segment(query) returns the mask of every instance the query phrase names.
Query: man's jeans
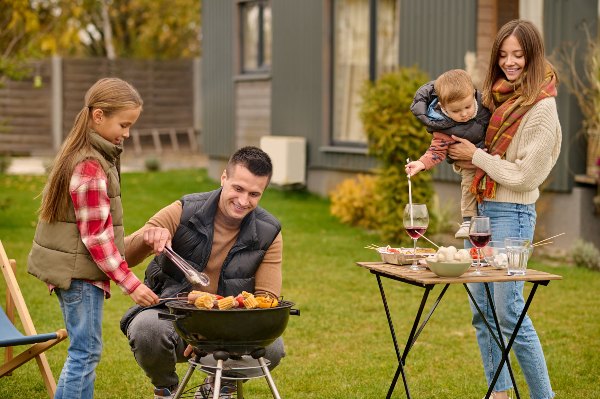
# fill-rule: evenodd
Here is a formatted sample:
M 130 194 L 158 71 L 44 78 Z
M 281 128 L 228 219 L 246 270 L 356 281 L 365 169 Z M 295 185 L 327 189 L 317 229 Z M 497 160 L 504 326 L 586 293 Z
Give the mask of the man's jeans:
M 526 315 L 512 347 L 527 382 L 531 399 L 549 399 L 554 397 L 541 344 L 530 318 Z M 503 241 L 507 237 L 519 237 L 529 239 L 533 239 L 536 220 L 535 204 L 526 205 L 485 201 L 478 207 L 479 216 L 488 216 L 490 220 L 493 240 Z M 524 306 L 524 298 L 523 294 L 524 282 L 489 283 L 489 285 L 506 346 Z M 501 351 L 491 336 L 481 317 L 472 303 L 470 303 L 473 316 L 472 323 L 475 328 L 486 377 L 489 385 L 493 377 L 501 358 Z M 489 324 L 495 329 L 495 325 L 483 283 L 472 283 L 467 285 Z M 505 365 L 494 387 L 494 391 L 505 391 L 512 387 L 512 383 Z
M 58 297 L 70 343 L 68 348 L 67 359 L 63 366 L 57 386 L 55 399 L 92 399 L 94 395 L 95 370 L 100 360 L 102 348 L 102 321 L 104 298 L 104 292 L 99 288 L 81 280 L 73 280 L 69 289 L 65 290 L 57 288 L 55 291 Z

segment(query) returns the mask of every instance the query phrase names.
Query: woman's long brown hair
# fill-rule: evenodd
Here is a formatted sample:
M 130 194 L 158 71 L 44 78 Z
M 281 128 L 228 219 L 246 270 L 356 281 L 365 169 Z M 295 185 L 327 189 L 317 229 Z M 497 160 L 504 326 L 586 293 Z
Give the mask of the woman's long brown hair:
M 39 219 L 49 223 L 66 219 L 70 201 L 69 190 L 69 185 L 74 168 L 76 156 L 79 151 L 91 148 L 89 124 L 90 116 L 94 109 L 101 109 L 105 116 L 109 117 L 114 113 L 126 109 L 142 108 L 143 102 L 141 97 L 135 88 L 127 82 L 117 78 L 102 78 L 89 88 L 85 96 L 85 102 L 83 107 L 76 116 L 74 124 L 55 158 L 42 194 L 42 200 L 39 212 Z
M 497 80 L 501 78 L 506 78 L 504 73 L 498 63 L 500 48 L 505 39 L 511 36 L 515 36 L 523 50 L 525 59 L 525 67 L 516 84 L 521 91 L 521 96 L 520 101 L 525 105 L 533 104 L 540 92 L 546 69 L 546 64 L 552 67 L 546 59 L 544 45 L 542 37 L 538 29 L 530 21 L 515 19 L 502 26 L 498 32 L 492 47 L 488 71 L 482 87 L 482 99 L 483 105 L 493 111 L 495 107 L 492 95 L 492 87 Z

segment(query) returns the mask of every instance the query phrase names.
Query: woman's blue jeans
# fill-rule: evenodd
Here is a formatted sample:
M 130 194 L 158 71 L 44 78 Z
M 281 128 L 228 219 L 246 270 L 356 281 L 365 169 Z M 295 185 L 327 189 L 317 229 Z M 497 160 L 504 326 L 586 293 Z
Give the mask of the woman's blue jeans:
M 100 360 L 102 348 L 102 321 L 104 298 L 104 292 L 100 288 L 80 280 L 72 280 L 70 288 L 66 290 L 60 289 L 55 290 L 58 297 L 70 343 L 68 349 L 67 358 L 64 364 L 58 381 L 55 399 L 92 399 L 94 395 L 95 370 Z
M 512 348 L 527 382 L 531 399 L 550 399 L 554 397 L 541 344 L 531 319 L 526 314 Z M 507 237 L 520 237 L 532 240 L 536 221 L 535 204 L 527 205 L 484 201 L 479 207 L 478 212 L 480 216 L 488 216 L 490 220 L 493 240 L 503 241 Z M 524 282 L 489 283 L 490 290 L 506 346 L 525 304 L 523 294 Z M 488 386 L 493 378 L 502 356 L 501 351 L 491 335 L 474 305 L 470 302 L 473 317 L 471 322 L 475 328 Z M 471 282 L 468 286 L 489 324 L 497 335 L 493 317 L 484 284 Z M 513 386 L 505 364 L 494 388 L 493 391 L 506 391 Z

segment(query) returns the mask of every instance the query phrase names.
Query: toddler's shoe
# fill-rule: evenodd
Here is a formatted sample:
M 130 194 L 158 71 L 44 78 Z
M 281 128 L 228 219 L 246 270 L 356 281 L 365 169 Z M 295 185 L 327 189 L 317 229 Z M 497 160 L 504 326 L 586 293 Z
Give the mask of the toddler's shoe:
M 470 221 L 463 221 L 455 235 L 455 238 L 462 239 L 468 239 L 469 237 Z

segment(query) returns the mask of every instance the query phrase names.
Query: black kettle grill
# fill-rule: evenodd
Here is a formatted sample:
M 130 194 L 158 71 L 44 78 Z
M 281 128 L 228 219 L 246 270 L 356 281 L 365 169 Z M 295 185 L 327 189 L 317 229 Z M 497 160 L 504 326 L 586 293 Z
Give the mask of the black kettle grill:
M 220 390 L 221 378 L 238 380 L 238 399 L 242 389 L 242 380 L 250 378 L 265 377 L 275 399 L 281 399 L 268 369 L 268 360 L 264 359 L 265 347 L 272 343 L 282 335 L 287 326 L 289 315 L 299 315 L 301 311 L 292 308 L 293 302 L 280 300 L 278 306 L 272 308 L 240 309 L 219 310 L 215 309 L 201 309 L 192 304 L 188 304 L 186 300 L 173 300 L 165 303 L 170 310 L 169 314 L 159 313 L 159 319 L 171 320 L 177 333 L 188 343 L 194 347 L 195 359 L 189 361 L 190 365 L 174 397 L 176 399 L 180 398 L 194 370 L 199 366 L 205 371 L 214 369 L 215 378 L 213 399 L 218 399 Z M 239 378 L 223 377 L 223 362 L 231 358 L 240 358 L 246 354 L 257 360 L 262 372 L 258 375 Z M 205 367 L 201 362 L 201 358 L 211 353 L 217 362 L 216 367 Z

